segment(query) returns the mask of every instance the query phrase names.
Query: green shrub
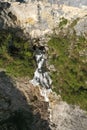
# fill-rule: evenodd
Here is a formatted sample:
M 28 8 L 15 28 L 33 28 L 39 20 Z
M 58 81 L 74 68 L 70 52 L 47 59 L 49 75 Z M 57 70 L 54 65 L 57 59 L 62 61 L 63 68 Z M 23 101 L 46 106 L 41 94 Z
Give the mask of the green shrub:
M 62 16 L 60 23 L 59 24 L 59 28 L 61 28 L 65 26 L 68 22 L 68 20 L 63 17 Z
M 78 18 L 74 20 L 73 21 L 70 25 L 70 27 L 74 27 L 76 25 L 80 18 Z
M 81 36 L 82 37 L 77 37 L 75 34 L 71 35 L 67 34 L 69 35 L 65 36 L 60 35 L 52 37 L 48 44 L 50 50 L 49 51 L 49 56 L 51 56 L 51 58 L 49 60 L 50 64 L 53 64 L 55 67 L 57 71 L 56 73 L 52 72 L 51 74 L 52 80 L 53 78 L 53 82 L 54 88 L 52 89 L 62 96 L 63 100 L 67 101 L 68 103 L 80 105 L 80 107 L 87 110 L 87 85 L 86 81 L 87 73 L 87 66 L 86 62 L 84 63 L 82 58 L 79 54 L 80 51 L 86 48 L 87 44 L 87 42 L 85 38 Z M 54 52 L 58 56 L 53 58 Z M 83 58 L 85 57 L 83 54 Z M 87 57 L 86 58 L 87 60 Z
M 31 48 L 29 42 L 23 40 L 23 39 L 16 37 L 15 36 L 15 35 L 5 31 L 1 31 L 3 32 L 0 32 L 0 42 L 1 40 L 0 47 L 0 66 L 1 68 L 5 68 L 7 73 L 15 76 L 27 76 L 27 75 L 31 77 L 33 76 L 35 65 L 33 57 L 33 51 L 32 53 Z

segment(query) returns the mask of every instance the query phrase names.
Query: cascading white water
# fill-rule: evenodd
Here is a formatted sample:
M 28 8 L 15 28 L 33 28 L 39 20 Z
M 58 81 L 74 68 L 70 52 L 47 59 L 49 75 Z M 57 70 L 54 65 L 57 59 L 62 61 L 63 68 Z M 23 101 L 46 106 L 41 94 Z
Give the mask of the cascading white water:
M 42 86 L 42 89 L 40 89 L 40 92 L 43 97 L 44 97 L 46 102 L 50 101 L 49 100 L 48 96 L 51 91 L 52 93 L 51 87 L 52 81 L 47 71 L 46 70 L 46 60 L 47 58 L 45 53 L 45 49 L 39 48 L 41 47 L 37 47 L 34 49 L 35 53 L 35 57 L 37 65 L 37 67 L 34 73 L 34 77 L 33 78 L 30 82 L 35 86 L 39 86 L 38 85 Z
M 52 81 L 47 71 L 46 70 L 46 60 L 47 58 L 45 54 L 45 49 L 40 48 L 42 49 L 39 48 L 41 47 L 36 47 L 35 50 L 35 57 L 37 65 L 36 71 L 35 71 L 33 79 L 32 78 L 31 83 L 35 86 L 40 85 L 45 88 L 48 89 L 52 88 L 51 87 Z
M 37 67 L 34 73 L 34 76 L 32 80 L 31 79 L 31 83 L 35 86 L 39 86 L 38 85 L 42 86 L 42 89 L 40 89 L 40 92 L 43 97 L 44 95 L 45 101 L 49 101 L 48 94 L 52 91 L 51 88 L 52 81 L 47 71 L 46 70 L 46 59 L 47 61 L 46 51 L 44 46 L 34 46 L 35 58 L 37 65 Z M 37 13 L 38 17 L 38 28 L 42 29 L 40 28 L 42 28 L 41 23 L 42 23 L 41 19 L 41 15 L 40 14 L 41 8 L 38 0 L 37 9 L 38 15 Z

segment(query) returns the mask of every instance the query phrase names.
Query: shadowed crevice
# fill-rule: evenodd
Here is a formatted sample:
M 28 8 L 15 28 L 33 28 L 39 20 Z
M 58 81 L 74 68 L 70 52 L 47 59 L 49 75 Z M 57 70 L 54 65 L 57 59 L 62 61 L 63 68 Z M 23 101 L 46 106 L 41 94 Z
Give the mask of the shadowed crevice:
M 50 130 L 49 123 L 47 120 L 43 119 L 42 118 L 41 113 L 37 112 L 36 115 L 34 112 L 36 108 L 35 106 L 31 105 L 28 103 L 26 98 L 24 94 L 24 93 L 17 89 L 17 87 L 15 81 L 10 77 L 3 71 L 1 71 L 0 74 L 0 130 Z M 39 106 L 41 106 L 40 103 L 39 101 Z

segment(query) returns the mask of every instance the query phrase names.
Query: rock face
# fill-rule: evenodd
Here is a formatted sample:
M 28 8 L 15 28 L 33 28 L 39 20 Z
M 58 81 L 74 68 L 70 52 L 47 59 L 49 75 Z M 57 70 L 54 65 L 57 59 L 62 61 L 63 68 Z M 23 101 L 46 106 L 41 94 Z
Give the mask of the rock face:
M 0 29 L 7 29 L 13 31 L 11 32 L 15 32 L 16 35 L 23 36 L 23 33 L 28 39 L 30 35 L 32 38 L 43 37 L 46 35 L 44 34 L 51 34 L 53 32 L 52 29 L 57 26 L 58 26 L 61 17 L 64 17 L 69 20 L 75 19 L 79 17 L 81 18 L 85 16 L 87 14 L 87 10 L 83 8 L 72 7 L 65 5 L 58 4 L 58 3 L 50 5 L 52 4 L 49 2 L 39 2 L 35 1 L 33 2 L 22 3 L 18 2 L 0 2 Z
M 0 74 L 0 130 L 6 130 L 4 129 L 11 130 L 55 130 L 87 130 L 87 116 L 86 112 L 74 106 L 70 106 L 61 100 L 61 97 L 52 92 L 48 95 L 49 97 L 49 102 L 45 102 L 45 100 L 43 96 L 41 95 L 40 90 L 41 92 L 41 87 L 35 87 L 30 84 L 29 83 L 29 79 L 28 77 L 24 78 L 15 78 L 14 80 L 10 77 L 5 74 L 5 72 L 1 71 Z
M 86 6 L 87 5 L 87 1 L 85 0 L 84 1 L 80 0 L 75 0 L 77 1 L 71 0 L 73 1 L 69 0 L 61 0 L 63 1 L 59 0 L 57 1 L 61 4 L 65 4 L 71 6 L 79 7 Z
M 44 98 L 40 95 L 39 88 L 36 88 L 29 84 L 29 80 L 28 78 L 20 79 L 21 80 L 17 79 L 16 81 L 13 81 L 10 77 L 5 74 L 5 72 L 0 72 L 0 130 L 6 130 L 4 129 L 11 130 L 43 130 L 50 130 L 49 125 L 49 116 L 48 107 L 48 103 L 44 101 Z
M 81 35 L 84 34 L 82 35 L 87 36 L 87 16 L 83 17 L 85 18 L 80 19 L 76 26 L 74 28 L 76 32 L 77 35 Z
M 55 105 L 53 110 L 52 111 L 52 119 L 55 124 L 55 128 L 51 130 L 86 130 L 87 128 L 87 117 L 86 112 L 85 112 L 80 109 L 78 108 L 80 107 L 70 106 L 66 103 L 64 102 L 58 102 L 60 103 Z
M 59 0 L 43 0 L 43 1 L 45 1 L 46 2 L 50 2 L 52 5 L 52 3 L 65 4 L 69 6 L 73 6 L 78 7 L 86 6 L 87 5 L 87 1 L 85 0 L 84 1 L 80 0 L 75 0 L 77 1 L 71 0 L 73 1 L 69 0 L 61 0 L 63 1 Z M 17 1 L 20 2 L 34 2 L 38 0 L 10 0 L 9 1 L 13 2 L 11 1 L 15 2 Z M 4 1 L 8 1 L 8 0 L 4 0 Z M 38 1 L 42 1 L 40 0 Z

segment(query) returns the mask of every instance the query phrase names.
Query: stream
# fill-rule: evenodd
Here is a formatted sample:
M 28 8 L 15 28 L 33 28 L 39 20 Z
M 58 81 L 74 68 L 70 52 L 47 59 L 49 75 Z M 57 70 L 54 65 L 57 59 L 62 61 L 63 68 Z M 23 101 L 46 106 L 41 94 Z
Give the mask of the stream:
M 41 85 L 43 87 L 47 89 L 51 89 L 52 80 L 51 79 L 47 71 L 46 64 L 47 57 L 46 54 L 45 48 L 41 46 L 39 47 L 34 46 L 35 56 L 35 58 L 37 66 L 36 71 L 35 69 L 33 80 L 32 78 L 31 83 L 35 86 Z
M 33 79 L 29 82 L 32 84 L 34 85 L 32 86 L 39 86 L 39 84 L 42 88 L 40 90 L 41 95 L 43 96 L 46 102 L 49 102 L 49 97 L 47 96 L 51 93 L 49 92 L 52 92 L 51 86 L 52 84 L 52 80 L 49 75 L 47 71 L 46 65 L 46 61 L 47 59 L 45 47 L 41 46 L 40 47 L 34 46 L 35 58 L 37 66 L 36 70 L 35 70 Z

